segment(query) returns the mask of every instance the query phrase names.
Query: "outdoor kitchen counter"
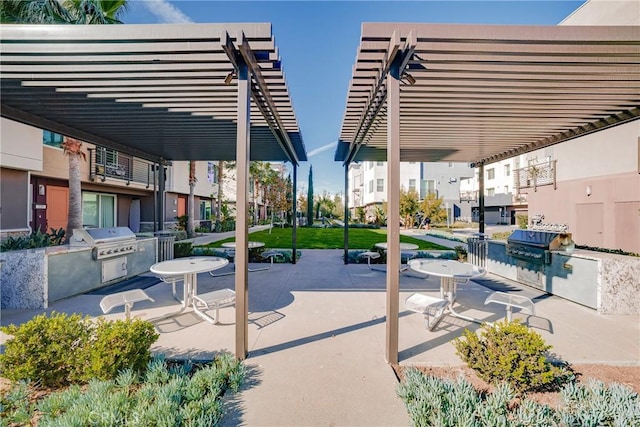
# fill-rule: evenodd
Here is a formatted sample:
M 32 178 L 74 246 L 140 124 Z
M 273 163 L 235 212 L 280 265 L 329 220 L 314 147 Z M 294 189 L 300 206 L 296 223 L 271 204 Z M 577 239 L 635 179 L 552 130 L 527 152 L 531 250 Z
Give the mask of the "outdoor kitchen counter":
M 2 264 L 0 271 L 0 283 L 1 309 L 47 308 L 50 302 L 90 291 L 146 272 L 156 259 L 156 238 L 137 238 L 138 252 L 125 255 L 127 260 L 126 274 L 116 280 L 103 282 L 101 276 L 102 262 L 92 259 L 92 247 L 82 247 L 65 245 L 43 248 L 4 252 L 0 252 L 0 260 Z
M 551 264 L 534 269 L 521 269 L 522 262 L 506 253 L 506 242 L 490 240 L 488 244 L 488 252 L 486 266 L 489 272 L 539 289 L 597 310 L 601 314 L 640 315 L 640 258 L 615 254 L 577 249 L 571 253 L 552 251 Z

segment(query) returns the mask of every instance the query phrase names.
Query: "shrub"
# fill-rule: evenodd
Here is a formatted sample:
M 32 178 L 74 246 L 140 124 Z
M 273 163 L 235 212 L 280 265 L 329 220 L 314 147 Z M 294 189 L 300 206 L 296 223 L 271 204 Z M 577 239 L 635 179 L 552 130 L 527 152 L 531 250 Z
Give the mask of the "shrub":
M 521 214 L 517 214 L 519 215 L 516 215 L 516 221 L 520 229 L 527 229 L 528 227 L 528 215 Z
M 193 246 L 192 242 L 176 242 L 178 243 L 174 243 L 174 254 L 175 258 L 187 257 L 191 256 L 192 252 L 192 246 Z
M 501 232 L 493 233 L 491 237 L 492 240 L 499 240 L 506 241 L 508 238 L 512 233 L 511 231 L 507 231 L 505 232 Z
M 129 368 L 136 372 L 142 372 L 151 358 L 150 347 L 159 337 L 151 323 L 140 319 L 110 321 L 100 318 L 95 326 L 92 338 L 85 347 L 86 353 L 85 357 L 88 365 L 79 379 L 86 381 L 95 378 L 106 380 L 115 378 L 122 369 Z
M 58 387 L 73 383 L 83 383 L 94 377 L 112 379 L 123 369 L 130 368 L 137 370 L 143 369 L 150 358 L 150 346 L 158 337 L 151 323 L 139 319 L 123 321 L 107 321 L 102 319 L 95 323 L 88 318 L 77 314 L 69 315 L 53 312 L 50 317 L 42 314 L 19 326 L 11 325 L 0 328 L 4 332 L 13 336 L 5 343 L 5 352 L 0 357 L 0 370 L 6 378 L 16 381 L 23 380 L 37 381 L 36 385 L 44 387 Z
M 459 245 L 454 247 L 456 254 L 458 260 L 463 262 L 467 260 L 468 252 L 466 247 Z
M 18 425 L 31 425 L 30 420 L 38 419 L 38 425 L 77 426 L 111 426 L 115 425 L 158 426 L 210 426 L 219 425 L 223 415 L 222 397 L 228 390 L 237 391 L 245 376 L 245 367 L 230 355 L 224 354 L 217 357 L 212 363 L 195 367 L 190 363 L 170 365 L 161 359 L 153 359 L 142 376 L 130 370 L 123 371 L 112 381 L 92 380 L 85 389 L 75 385 L 63 391 L 50 394 L 34 404 L 28 402 L 28 387 L 19 384 L 2 398 L 2 426 L 6 421 Z
M 42 387 L 55 387 L 68 384 L 70 378 L 74 376 L 80 365 L 77 355 L 82 353 L 82 346 L 88 341 L 89 335 L 87 319 L 78 314 L 69 315 L 53 312 L 49 318 L 44 314 L 36 316 L 27 322 L 19 326 L 11 325 L 0 328 L 3 332 L 13 337 L 6 341 L 4 354 L 0 355 L 0 370 L 3 376 L 11 380 L 28 380 L 37 381 Z
M 458 354 L 469 367 L 475 370 L 482 379 L 495 384 L 505 381 L 518 391 L 553 389 L 572 379 L 573 375 L 567 366 L 556 366 L 547 361 L 546 352 L 551 349 L 539 334 L 516 321 L 510 322 L 505 320 L 491 325 L 486 325 L 481 328 L 480 336 L 466 329 L 461 337 L 453 341 Z
M 588 386 L 570 383 L 561 390 L 561 403 L 557 410 L 529 399 L 516 400 L 514 390 L 507 384 L 502 384 L 491 394 L 479 393 L 462 377 L 456 381 L 441 379 L 423 374 L 414 368 L 405 371 L 404 378 L 398 387 L 397 393 L 404 402 L 412 421 L 415 426 L 547 426 L 638 426 L 640 419 L 640 397 L 630 389 L 615 383 L 607 387 L 601 382 L 590 381 Z
M 57 229 L 51 228 L 49 233 L 42 233 L 39 228 L 28 236 L 21 236 L 17 237 L 11 236 L 6 239 L 0 246 L 0 251 L 7 251 L 29 249 L 60 245 L 62 244 L 65 236 L 65 231 L 63 228 Z

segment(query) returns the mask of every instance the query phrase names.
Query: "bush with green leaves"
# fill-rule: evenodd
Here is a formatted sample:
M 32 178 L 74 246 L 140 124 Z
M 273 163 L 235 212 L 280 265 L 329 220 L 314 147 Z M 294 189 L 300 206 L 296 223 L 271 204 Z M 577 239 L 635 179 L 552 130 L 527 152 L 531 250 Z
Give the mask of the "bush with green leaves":
M 149 362 L 143 375 L 127 368 L 112 380 L 91 380 L 86 387 L 74 385 L 63 391 L 53 393 L 32 404 L 28 401 L 28 386 L 22 383 L 1 397 L 2 406 L 0 410 L 3 419 L 18 425 L 30 425 L 29 420 L 37 417 L 39 426 L 201 426 L 206 427 L 218 425 L 223 416 L 222 396 L 229 390 L 237 392 L 245 376 L 245 366 L 226 353 L 217 356 L 212 363 L 197 365 L 189 363 L 170 363 L 158 358 Z
M 16 381 L 22 380 L 31 381 L 40 387 L 53 388 L 75 383 L 84 383 L 93 378 L 112 379 L 121 370 L 129 368 L 139 371 L 145 367 L 150 358 L 150 346 L 159 338 L 151 323 L 140 319 L 108 321 L 101 319 L 95 322 L 78 314 L 69 315 L 53 312 L 50 317 L 45 314 L 39 315 L 19 326 L 11 325 L 0 328 L 5 333 L 11 336 L 6 342 L 4 353 L 0 355 L 0 370 L 5 378 Z
M 515 320 L 511 322 L 505 320 L 491 325 L 486 323 L 480 330 L 480 335 L 465 328 L 463 336 L 453 341 L 458 354 L 469 367 L 475 370 L 482 379 L 494 384 L 498 384 L 503 381 L 508 383 L 517 391 L 556 389 L 561 385 L 575 378 L 568 366 L 552 364 L 546 357 L 551 346 L 546 344 L 541 335 Z
M 492 426 L 524 427 L 529 426 L 640 426 L 640 396 L 630 389 L 615 383 L 608 387 L 601 382 L 592 380 L 586 385 L 569 383 L 561 391 L 561 401 L 557 409 L 537 403 L 527 398 L 516 400 L 517 392 L 507 383 L 499 384 L 493 393 L 487 394 L 476 391 L 471 384 L 461 377 L 457 381 L 442 379 L 424 374 L 415 368 L 410 368 L 404 372 L 404 377 L 397 390 L 398 395 L 404 402 L 414 426 L 429 426 L 450 427 L 467 426 L 471 427 Z
M 44 247 L 60 245 L 63 243 L 65 236 L 65 231 L 63 228 L 57 229 L 51 228 L 49 233 L 44 233 L 38 229 L 34 231 L 28 236 L 9 236 L 0 246 L 0 251 L 8 251 L 40 248 Z
M 121 369 L 128 368 L 138 372 L 143 371 L 151 358 L 150 347 L 159 337 L 152 323 L 139 319 L 108 321 L 100 317 L 91 331 L 90 339 L 84 347 L 85 354 L 83 359 L 86 360 L 87 365 L 80 376 L 80 381 L 88 381 L 93 378 L 106 380 L 115 378 Z
M 174 243 L 174 254 L 175 258 L 188 257 L 192 255 L 193 243 L 191 242 L 178 242 Z

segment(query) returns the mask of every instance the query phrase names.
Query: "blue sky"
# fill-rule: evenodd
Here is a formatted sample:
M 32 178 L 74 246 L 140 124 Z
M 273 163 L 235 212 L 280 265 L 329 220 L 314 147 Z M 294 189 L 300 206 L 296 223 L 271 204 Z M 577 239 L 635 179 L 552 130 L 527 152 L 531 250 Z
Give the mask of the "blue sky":
M 314 191 L 317 195 L 327 191 L 334 194 L 344 190 L 342 163 L 333 161 L 336 142 L 339 136 L 351 72 L 359 42 L 361 22 L 405 22 L 540 25 L 556 25 L 585 1 L 578 1 L 311 1 L 200 1 L 132 0 L 128 12 L 123 17 L 124 23 L 227 22 L 270 22 L 281 57 L 291 96 L 309 158 L 298 170 L 298 187 L 302 192 L 306 188 L 309 165 L 313 165 Z

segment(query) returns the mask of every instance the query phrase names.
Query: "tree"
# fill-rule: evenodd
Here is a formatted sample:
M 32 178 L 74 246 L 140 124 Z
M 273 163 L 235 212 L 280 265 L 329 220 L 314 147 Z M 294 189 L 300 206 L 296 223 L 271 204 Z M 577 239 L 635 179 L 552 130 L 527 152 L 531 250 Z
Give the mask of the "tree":
M 46 24 L 121 24 L 119 17 L 126 12 L 128 0 L 4 0 L 0 2 L 0 22 L 5 23 Z M 72 138 L 65 137 L 62 147 L 69 160 L 69 208 L 66 234 L 68 242 L 71 237 L 75 228 L 82 228 L 81 160 L 86 160 L 86 155 L 82 149 L 82 142 Z
M 70 241 L 74 229 L 79 229 L 83 227 L 82 208 L 81 177 L 81 161 L 86 160 L 86 154 L 82 148 L 82 142 L 76 139 L 65 137 L 62 146 L 64 154 L 68 156 L 69 164 L 69 189 L 68 212 L 68 217 L 66 231 L 67 241 Z
M 56 24 L 122 24 L 119 18 L 126 12 L 128 5 L 128 0 L 2 0 L 0 4 L 0 18 L 2 23 Z
M 314 208 L 313 181 L 312 166 L 310 166 L 308 178 L 307 204 L 307 225 L 312 226 L 314 221 Z
M 419 206 L 419 210 L 423 217 L 424 218 L 429 218 L 431 221 L 431 223 L 441 223 L 446 220 L 446 211 L 442 207 L 444 197 L 438 198 L 435 193 L 429 192 L 426 196 L 421 202 Z
M 188 179 L 189 185 L 188 210 L 188 217 L 186 231 L 189 238 L 194 237 L 195 233 L 194 227 L 195 219 L 195 199 L 194 194 L 197 181 L 196 172 L 196 162 L 192 160 L 189 163 L 189 175 Z
M 365 208 L 360 206 L 356 208 L 356 218 L 357 222 L 361 223 L 365 223 L 366 219 L 366 213 Z
M 419 196 L 414 190 L 406 191 L 402 188 L 400 195 L 400 216 L 404 219 L 404 223 L 405 229 L 413 226 L 415 216 L 418 212 L 419 208 Z
M 273 224 L 276 212 L 280 218 L 282 223 L 284 223 L 284 218 L 282 218 L 286 213 L 289 203 L 287 200 L 287 182 L 283 176 L 275 171 L 273 172 L 265 183 L 265 197 L 271 212 L 271 224 Z

